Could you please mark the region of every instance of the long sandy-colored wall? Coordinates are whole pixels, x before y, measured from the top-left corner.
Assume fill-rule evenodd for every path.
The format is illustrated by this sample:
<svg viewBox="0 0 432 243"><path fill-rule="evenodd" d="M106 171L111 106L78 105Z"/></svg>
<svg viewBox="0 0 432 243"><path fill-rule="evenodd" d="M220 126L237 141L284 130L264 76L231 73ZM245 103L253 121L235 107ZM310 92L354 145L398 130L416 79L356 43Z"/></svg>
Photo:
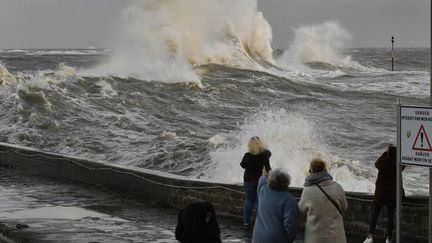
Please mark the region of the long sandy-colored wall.
<svg viewBox="0 0 432 243"><path fill-rule="evenodd" d="M25 147L0 143L0 167L18 169L26 172L50 177L73 180L85 183L101 185L128 193L140 199L151 200L170 207L181 208L190 202L198 200L208 200L214 204L219 215L225 215L239 218L242 213L242 206L244 198L242 185L218 183L208 181L191 179L173 174L138 168L126 167L88 160L80 158L41 151ZM428 197L409 197L404 201L401 233L403 242L427 242L428 232ZM366 236L368 222L370 218L372 195L365 193L347 192L349 207L348 211L343 215L347 234L355 236ZM380 218L377 229L377 235L384 235L385 225L384 217ZM301 194L302 188L292 188L291 193L298 199ZM299 222L300 230L303 226L304 217Z"/></svg>

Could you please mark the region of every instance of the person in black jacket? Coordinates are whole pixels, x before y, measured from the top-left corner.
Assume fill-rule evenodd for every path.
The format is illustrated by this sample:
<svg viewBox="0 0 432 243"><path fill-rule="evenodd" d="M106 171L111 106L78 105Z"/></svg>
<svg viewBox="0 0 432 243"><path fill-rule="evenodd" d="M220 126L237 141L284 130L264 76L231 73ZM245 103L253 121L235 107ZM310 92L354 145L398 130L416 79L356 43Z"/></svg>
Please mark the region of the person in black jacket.
<svg viewBox="0 0 432 243"><path fill-rule="evenodd" d="M387 226L386 243L392 242L392 238L396 205L396 193L397 183L396 179L397 161L397 148L390 143L387 149L375 162L375 166L378 170L378 174L375 185L376 185L373 203L373 211L369 226L369 233L364 243L374 243L375 230L377 222L381 210L385 205L387 209ZM405 169L405 166L401 166L401 171Z"/></svg>
<svg viewBox="0 0 432 243"><path fill-rule="evenodd" d="M220 234L220 229L216 217L216 213L213 205L209 202L195 202L188 205L183 209L180 212L178 216L178 220L175 232L176 239L182 243L221 243Z"/></svg>
<svg viewBox="0 0 432 243"><path fill-rule="evenodd" d="M254 136L249 140L248 145L248 152L244 155L242 160L240 166L245 169L244 174L244 187L246 194L246 199L244 204L244 208L243 221L245 230L249 229L250 216L255 203L258 209L258 204L257 191L258 181L261 176L263 165L267 171L271 171L270 163L269 159L271 155L271 153L267 148L264 142L258 137Z"/></svg>

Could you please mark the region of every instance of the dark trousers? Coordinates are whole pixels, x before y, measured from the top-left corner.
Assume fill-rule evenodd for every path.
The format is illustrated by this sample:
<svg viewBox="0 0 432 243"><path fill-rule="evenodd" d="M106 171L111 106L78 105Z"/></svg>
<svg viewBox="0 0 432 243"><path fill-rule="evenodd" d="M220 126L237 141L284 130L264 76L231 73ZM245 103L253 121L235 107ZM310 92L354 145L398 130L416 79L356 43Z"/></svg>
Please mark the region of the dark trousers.
<svg viewBox="0 0 432 243"><path fill-rule="evenodd" d="M391 238L392 236L394 224L395 212L395 205L387 205L386 204L387 210L387 237ZM369 233L371 234L375 234L375 230L380 211L381 211L382 207L386 205L376 203L374 203L373 206L373 211L372 216L369 227Z"/></svg>

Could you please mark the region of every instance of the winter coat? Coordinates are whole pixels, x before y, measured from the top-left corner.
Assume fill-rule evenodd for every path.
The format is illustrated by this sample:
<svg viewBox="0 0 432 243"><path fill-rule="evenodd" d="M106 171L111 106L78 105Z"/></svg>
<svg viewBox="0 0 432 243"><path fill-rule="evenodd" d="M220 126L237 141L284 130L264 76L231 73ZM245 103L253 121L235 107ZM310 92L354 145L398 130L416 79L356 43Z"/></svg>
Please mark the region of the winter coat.
<svg viewBox="0 0 432 243"><path fill-rule="evenodd" d="M188 205L183 209L180 212L178 216L178 220L175 232L176 239L182 243L221 243L220 234L220 229L216 217L216 213L213 205L209 202L196 202Z"/></svg>
<svg viewBox="0 0 432 243"><path fill-rule="evenodd" d="M244 181L253 182L257 182L261 175L263 166L265 166L267 170L267 171L271 170L269 159L271 157L271 153L269 150L265 150L265 151L257 155L253 155L253 154L249 152L245 153L240 164L241 167L245 169L244 174Z"/></svg>
<svg viewBox="0 0 432 243"><path fill-rule="evenodd" d="M296 236L299 211L297 206L297 202L293 196L287 191L278 191L269 188L267 182L267 176L263 176L259 180L258 189L259 206L256 221L254 226L252 243L292 243Z"/></svg>
<svg viewBox="0 0 432 243"><path fill-rule="evenodd" d="M304 186L304 188L298 205L301 212L306 215L305 236L304 243L347 243L342 216L336 208L323 192L315 185ZM347 207L347 203L344 190L338 183L332 180L327 180L320 183L319 184L322 188L335 202L341 211L346 211Z"/></svg>
<svg viewBox="0 0 432 243"><path fill-rule="evenodd" d="M375 184L374 203L384 205L388 205L392 206L396 205L396 159L395 154L391 155L389 151L386 151L379 157L375 163L375 166L378 170L378 174L377 179Z"/></svg>

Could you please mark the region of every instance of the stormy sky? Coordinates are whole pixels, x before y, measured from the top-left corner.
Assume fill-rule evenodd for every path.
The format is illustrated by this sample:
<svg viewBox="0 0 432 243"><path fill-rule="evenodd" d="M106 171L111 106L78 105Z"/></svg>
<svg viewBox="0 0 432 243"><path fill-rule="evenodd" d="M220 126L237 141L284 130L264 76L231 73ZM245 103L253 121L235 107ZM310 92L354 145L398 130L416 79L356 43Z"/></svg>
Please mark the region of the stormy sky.
<svg viewBox="0 0 432 243"><path fill-rule="evenodd" d="M331 20L337 21L353 36L349 46L356 47L385 47L389 45L391 36L394 35L396 39L396 46L405 47L430 47L430 12L431 8L429 0L258 0L258 7L272 26L273 32L273 46L284 48L289 46L294 34L293 29L304 25L317 24ZM123 9L134 2L133 0L0 0L0 48L69 48L108 47L108 41L114 30L115 22Z"/></svg>

